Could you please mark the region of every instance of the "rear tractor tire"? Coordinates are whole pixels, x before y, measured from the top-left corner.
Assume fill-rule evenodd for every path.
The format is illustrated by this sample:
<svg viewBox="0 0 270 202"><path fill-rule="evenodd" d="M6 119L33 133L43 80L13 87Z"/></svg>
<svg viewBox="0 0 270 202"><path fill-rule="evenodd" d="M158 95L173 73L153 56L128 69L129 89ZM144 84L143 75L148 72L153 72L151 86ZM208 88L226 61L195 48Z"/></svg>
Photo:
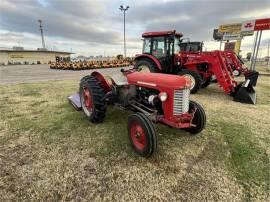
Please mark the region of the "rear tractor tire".
<svg viewBox="0 0 270 202"><path fill-rule="evenodd" d="M105 94L103 88L102 88L100 83L95 77L91 76L86 76L81 79L79 92L80 96L81 105L84 112L84 113L88 119L90 121L94 123L99 123L103 121L105 117L106 111L106 102L104 98Z"/></svg>
<svg viewBox="0 0 270 202"><path fill-rule="evenodd" d="M149 59L140 59L136 61L135 62L134 68L138 70L136 71L145 72L156 72L156 66L153 61L152 61Z"/></svg>
<svg viewBox="0 0 270 202"><path fill-rule="evenodd" d="M128 119L128 133L129 139L133 149L134 149L136 153L143 157L149 157L154 154L157 149L157 137L154 126L151 120L145 115L141 113L136 113L131 115L130 115Z"/></svg>
<svg viewBox="0 0 270 202"><path fill-rule="evenodd" d="M185 69L181 70L178 74L178 75L185 76L189 77L191 80L191 84L190 93L194 94L195 93L201 88L202 80L201 76L196 72L188 69Z"/></svg>
<svg viewBox="0 0 270 202"><path fill-rule="evenodd" d="M192 134L197 134L201 132L205 127L206 123L206 115L204 110L201 105L194 101L190 101L189 106L189 113L193 112L195 109L196 111L193 118L192 123L192 124L196 126L190 128L186 128L185 130Z"/></svg>

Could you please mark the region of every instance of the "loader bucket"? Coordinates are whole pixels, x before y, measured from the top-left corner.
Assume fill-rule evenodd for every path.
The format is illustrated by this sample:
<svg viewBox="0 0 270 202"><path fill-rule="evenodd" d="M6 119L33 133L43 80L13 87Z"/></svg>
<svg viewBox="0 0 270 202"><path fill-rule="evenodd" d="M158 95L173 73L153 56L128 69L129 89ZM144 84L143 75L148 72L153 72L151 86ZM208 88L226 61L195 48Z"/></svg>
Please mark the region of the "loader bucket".
<svg viewBox="0 0 270 202"><path fill-rule="evenodd" d="M257 71L250 71L246 73L245 74L245 80L250 80L250 85L252 86L256 86L257 81L259 74Z"/></svg>
<svg viewBox="0 0 270 202"><path fill-rule="evenodd" d="M76 93L68 97L68 99L71 105L78 111L80 111L82 108L80 100L80 97L79 93Z"/></svg>
<svg viewBox="0 0 270 202"><path fill-rule="evenodd" d="M234 98L233 100L237 102L245 103L250 104L256 104L256 93L253 87L253 85L251 85L251 81L249 79L244 82L238 85L235 90L237 91L234 94Z"/></svg>

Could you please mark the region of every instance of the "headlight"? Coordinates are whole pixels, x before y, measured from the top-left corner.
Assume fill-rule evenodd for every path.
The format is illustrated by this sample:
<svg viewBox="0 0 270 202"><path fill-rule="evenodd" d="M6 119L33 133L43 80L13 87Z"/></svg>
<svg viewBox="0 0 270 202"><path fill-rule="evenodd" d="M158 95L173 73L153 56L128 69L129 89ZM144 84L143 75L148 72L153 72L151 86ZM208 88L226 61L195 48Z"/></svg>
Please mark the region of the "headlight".
<svg viewBox="0 0 270 202"><path fill-rule="evenodd" d="M167 100L167 93L165 92L160 92L158 96L161 101L163 102Z"/></svg>

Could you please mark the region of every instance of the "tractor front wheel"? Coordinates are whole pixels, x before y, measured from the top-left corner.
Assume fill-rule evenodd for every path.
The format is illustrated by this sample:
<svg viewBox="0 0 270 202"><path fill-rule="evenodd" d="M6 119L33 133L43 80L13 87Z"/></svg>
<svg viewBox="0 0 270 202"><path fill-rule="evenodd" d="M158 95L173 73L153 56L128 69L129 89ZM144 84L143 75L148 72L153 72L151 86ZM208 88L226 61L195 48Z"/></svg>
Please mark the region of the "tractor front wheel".
<svg viewBox="0 0 270 202"><path fill-rule="evenodd" d="M200 89L202 83L202 79L200 75L196 72L188 69L185 69L181 70L178 74L178 75L185 76L189 77L191 81L191 84L190 93L194 94L195 93Z"/></svg>
<svg viewBox="0 0 270 202"><path fill-rule="evenodd" d="M135 63L134 68L138 70L136 71L145 72L156 72L156 65L149 59L138 59L140 60L136 60Z"/></svg>
<svg viewBox="0 0 270 202"><path fill-rule="evenodd" d="M154 154L157 148L157 138L155 130L152 121L145 115L141 113L136 113L131 115L130 115L128 119L128 133L130 142L135 152L144 157L149 157Z"/></svg>
<svg viewBox="0 0 270 202"><path fill-rule="evenodd" d="M190 101L189 106L189 113L191 113L195 111L194 117L193 118L192 123L194 126L190 128L189 128L184 129L192 134L196 134L199 133L205 128L206 122L206 115L204 110L201 105L194 101Z"/></svg>
<svg viewBox="0 0 270 202"><path fill-rule="evenodd" d="M79 92L80 96L81 105L85 115L87 116L88 120L94 123L98 123L103 121L105 117L106 109L106 103L104 99L105 94L103 88L102 88L100 83L95 77L91 76L86 76L81 79Z"/></svg>

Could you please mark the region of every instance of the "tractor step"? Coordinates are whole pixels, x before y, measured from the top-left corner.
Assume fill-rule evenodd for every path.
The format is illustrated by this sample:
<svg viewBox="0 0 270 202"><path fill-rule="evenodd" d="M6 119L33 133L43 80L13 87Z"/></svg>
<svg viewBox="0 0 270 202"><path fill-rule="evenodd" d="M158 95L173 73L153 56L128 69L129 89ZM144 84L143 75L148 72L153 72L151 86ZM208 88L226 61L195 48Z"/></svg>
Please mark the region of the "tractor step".
<svg viewBox="0 0 270 202"><path fill-rule="evenodd" d="M78 111L80 111L82 108L80 100L80 97L79 93L76 93L68 97L68 99L71 105Z"/></svg>

